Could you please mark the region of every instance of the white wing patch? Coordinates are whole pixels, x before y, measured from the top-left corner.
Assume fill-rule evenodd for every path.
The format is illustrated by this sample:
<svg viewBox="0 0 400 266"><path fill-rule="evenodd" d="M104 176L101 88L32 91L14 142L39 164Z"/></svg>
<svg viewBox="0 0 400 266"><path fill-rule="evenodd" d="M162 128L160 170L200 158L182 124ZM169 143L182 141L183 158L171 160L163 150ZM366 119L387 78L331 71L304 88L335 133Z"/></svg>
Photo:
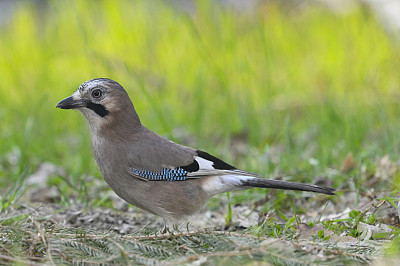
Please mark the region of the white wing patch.
<svg viewBox="0 0 400 266"><path fill-rule="evenodd" d="M188 178L201 178L209 176L221 176L232 175L239 176L256 177L260 177L262 176L256 174L236 169L230 170L225 170L217 169L213 167L214 162L203 158L198 156L194 156L195 161L199 164L199 170L195 172L189 172L188 174Z"/></svg>
<svg viewBox="0 0 400 266"><path fill-rule="evenodd" d="M215 170L215 167L214 169L213 164L214 162L208 160L197 156L194 157L194 158L197 162L199 164L199 168L200 172L202 170Z"/></svg>

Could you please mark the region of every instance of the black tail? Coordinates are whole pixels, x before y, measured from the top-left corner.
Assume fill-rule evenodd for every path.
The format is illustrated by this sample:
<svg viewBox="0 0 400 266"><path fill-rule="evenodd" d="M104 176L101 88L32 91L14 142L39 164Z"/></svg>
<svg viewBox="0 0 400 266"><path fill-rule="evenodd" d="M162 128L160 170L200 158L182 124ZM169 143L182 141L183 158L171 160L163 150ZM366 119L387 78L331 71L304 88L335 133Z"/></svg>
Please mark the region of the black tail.
<svg viewBox="0 0 400 266"><path fill-rule="evenodd" d="M247 179L243 179L241 180L242 184L242 186L257 187L266 188L279 189L292 190L303 191L307 191L325 194L330 195L335 195L335 189L331 188L322 187L314 185L301 183L291 182L276 180L272 180L261 178L249 178Z"/></svg>

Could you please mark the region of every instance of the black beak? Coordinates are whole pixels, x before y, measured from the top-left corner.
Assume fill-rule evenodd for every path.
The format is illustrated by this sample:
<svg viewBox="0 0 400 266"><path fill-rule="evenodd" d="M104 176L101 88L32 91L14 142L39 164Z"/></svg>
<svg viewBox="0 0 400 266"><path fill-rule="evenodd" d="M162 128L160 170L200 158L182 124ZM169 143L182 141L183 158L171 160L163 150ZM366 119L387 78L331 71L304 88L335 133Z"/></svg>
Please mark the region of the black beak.
<svg viewBox="0 0 400 266"><path fill-rule="evenodd" d="M56 106L56 108L67 109L73 109L82 107L86 107L87 105L88 104L84 101L80 100L74 100L71 95L70 97L66 98L59 102Z"/></svg>

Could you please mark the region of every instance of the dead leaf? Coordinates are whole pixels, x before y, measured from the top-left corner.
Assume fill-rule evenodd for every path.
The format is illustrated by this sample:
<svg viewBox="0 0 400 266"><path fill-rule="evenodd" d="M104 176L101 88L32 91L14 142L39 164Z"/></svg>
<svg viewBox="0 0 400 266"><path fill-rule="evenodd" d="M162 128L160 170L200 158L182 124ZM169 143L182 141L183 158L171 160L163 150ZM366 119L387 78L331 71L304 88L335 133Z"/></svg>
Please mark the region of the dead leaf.
<svg viewBox="0 0 400 266"><path fill-rule="evenodd" d="M347 173L356 168L357 166L357 162L355 162L354 158L351 152L349 153L348 153L346 157L343 161L341 167L341 172L346 173Z"/></svg>

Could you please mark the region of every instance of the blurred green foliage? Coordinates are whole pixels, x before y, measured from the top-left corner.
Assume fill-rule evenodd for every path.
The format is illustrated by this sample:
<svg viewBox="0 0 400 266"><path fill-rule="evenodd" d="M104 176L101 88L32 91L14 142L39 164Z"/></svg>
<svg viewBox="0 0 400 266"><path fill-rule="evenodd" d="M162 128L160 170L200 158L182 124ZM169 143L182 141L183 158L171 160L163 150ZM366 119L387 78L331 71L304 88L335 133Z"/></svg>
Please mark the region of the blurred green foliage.
<svg viewBox="0 0 400 266"><path fill-rule="evenodd" d="M347 153L352 152L357 160L362 159L367 164L372 163L376 157L386 154L398 159L399 153L400 109L398 104L400 79L399 40L385 32L367 7L361 6L343 13L337 13L320 6L295 9L286 8L277 1L262 2L254 12L243 12L217 5L212 1L196 1L194 11L184 11L162 1L51 1L39 10L30 2L21 2L10 21L0 27L0 188L8 187L27 168L34 171L41 162L49 161L64 168L77 181L83 175L99 175L90 150L90 135L84 118L77 112L58 110L54 108L58 101L70 95L85 80L100 77L107 77L118 81L127 89L144 124L151 129L180 143L194 145L245 169L268 176L277 171L309 181L329 168L338 168ZM340 176L332 180L337 188L346 177Z"/></svg>
<svg viewBox="0 0 400 266"><path fill-rule="evenodd" d="M106 76L119 82L126 88L144 124L151 129L178 142L205 150L241 168L264 175L299 181L312 182L318 179L330 179L334 188L356 190L357 203L361 191L366 189L365 180L375 172L377 159L389 153L391 162L399 159L400 44L398 36L387 34L368 6L361 4L340 13L310 1L297 7L298 1L259 1L255 10L240 10L228 7L216 1L194 1L194 6L187 8L180 6L184 1L73 0L65 1L39 1L19 1L9 20L0 25L0 210L5 218L0 219L2 261L15 264L57 262L150 263L179 258L184 262L193 262L194 255L210 254L208 261L241 263L256 259L273 263L303 263L326 259L309 250L310 257L302 257L286 244L275 252L265 246L251 253L232 235L221 236L199 233L166 239L154 237L124 238L107 234L91 239L87 228L61 230L38 223L33 214L7 215L8 210L15 205L23 194L25 179L44 162L50 162L64 169L67 176L51 176L46 185L57 187L62 205L77 203L82 207L95 206L113 208L105 183L90 176L100 177L90 149L90 136L86 122L79 112L56 110L56 103L71 94L85 80ZM253 201L262 206L265 212L275 209L286 223L280 224L267 214L260 225L248 228L251 235L294 238L299 220L297 214L316 211L317 196L312 199L291 199L291 192L254 190L228 194L226 225L233 224L231 204ZM321 225L338 234L360 235L358 223L376 224L378 218L353 209L348 218L322 221ZM397 238L385 247L388 254L399 254L400 244ZM209 200L210 208L214 210L225 204L223 196ZM314 237L315 241L328 242L330 236L320 229ZM394 227L392 232L372 235L374 239L398 236ZM397 170L385 184L399 184L400 176ZM259 240L249 236L238 238L255 247ZM350 152L350 157L346 171L340 171L342 162ZM338 263L361 257L346 257L347 249ZM291 202L294 215L283 214ZM385 197L394 207L398 197ZM323 212L311 224L320 223ZM328 249L331 261L333 252L331 244ZM329 198L322 196L324 203Z"/></svg>

